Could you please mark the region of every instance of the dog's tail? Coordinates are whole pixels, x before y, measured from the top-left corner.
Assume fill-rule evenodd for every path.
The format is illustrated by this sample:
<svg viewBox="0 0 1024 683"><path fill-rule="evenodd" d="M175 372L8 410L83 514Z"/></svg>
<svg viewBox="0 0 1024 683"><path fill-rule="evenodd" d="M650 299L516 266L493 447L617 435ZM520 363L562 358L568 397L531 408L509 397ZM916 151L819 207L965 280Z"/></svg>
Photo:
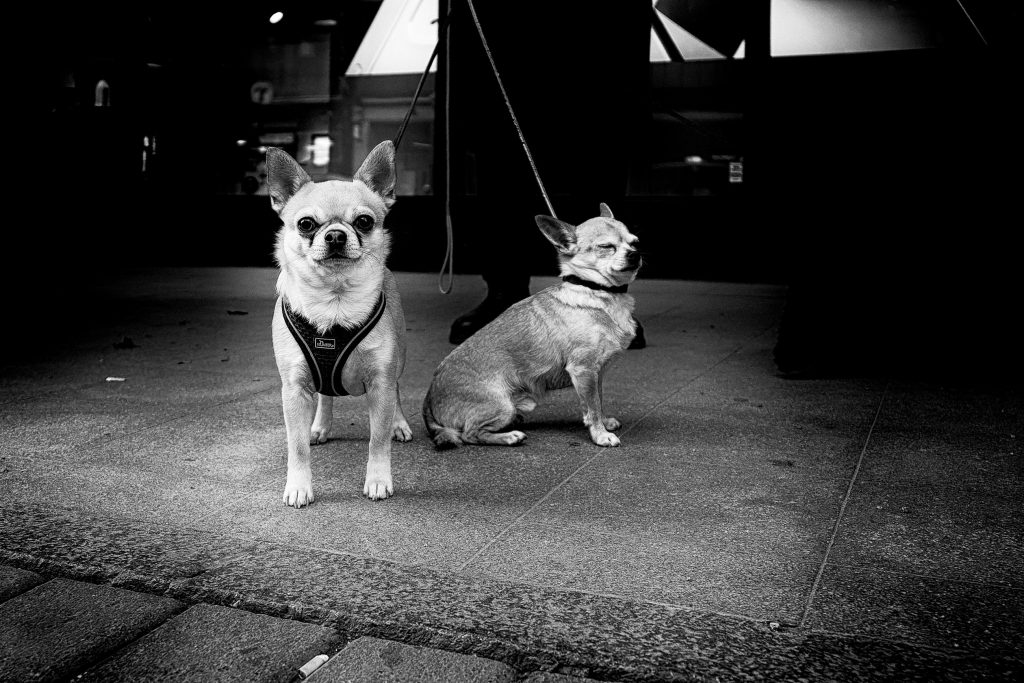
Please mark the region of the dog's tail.
<svg viewBox="0 0 1024 683"><path fill-rule="evenodd" d="M455 448L462 444L463 442L459 431L453 428L440 425L434 417L432 409L430 392L428 389L428 393L425 398L423 406L423 419L429 435L434 442L437 450L446 450Z"/></svg>

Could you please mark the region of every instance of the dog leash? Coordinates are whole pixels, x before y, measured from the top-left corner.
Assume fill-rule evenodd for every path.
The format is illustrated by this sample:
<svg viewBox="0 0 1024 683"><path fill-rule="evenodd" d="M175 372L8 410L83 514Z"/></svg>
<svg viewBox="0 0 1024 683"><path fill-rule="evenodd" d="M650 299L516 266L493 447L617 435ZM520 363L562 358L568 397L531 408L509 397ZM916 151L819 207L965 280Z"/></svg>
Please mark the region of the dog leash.
<svg viewBox="0 0 1024 683"><path fill-rule="evenodd" d="M424 70L420 78L411 101L411 105L407 111L393 142L395 149L397 150L420 97L431 67L436 59L439 51L439 41L435 46Z"/></svg>
<svg viewBox="0 0 1024 683"><path fill-rule="evenodd" d="M438 278L438 289L443 294L448 294L452 291L454 280L453 246L454 242L451 214L450 151L450 88L446 85L444 98L445 116L445 129L444 133L445 145L445 192L444 205L446 228L446 248L445 255ZM436 42L430 57L417 85L409 107L393 141L397 153L398 148L418 102L430 70L439 53L440 39ZM451 25L447 20L450 16L450 9L446 16L445 33L445 83L450 83L450 41L447 36ZM447 270L447 284L445 284L446 272Z"/></svg>
<svg viewBox="0 0 1024 683"><path fill-rule="evenodd" d="M484 50L504 99L505 104L517 133L541 193L549 211L550 216L557 218L554 208L545 187L510 100L509 96L494 59L472 0L466 0Z"/></svg>
<svg viewBox="0 0 1024 683"><path fill-rule="evenodd" d="M445 25L445 90L444 99L445 121L444 139L445 171L445 193L444 204L446 228L446 251L439 275L438 286L443 295L452 292L454 280L454 244L451 214L451 150L450 146L451 62L451 19L450 0ZM472 0L465 0L477 32L514 127L518 136L550 216L558 218L511 102ZM427 77L440 49L440 38L435 46L418 83L408 110L393 141L397 150L419 99ZM447 270L447 284L444 283Z"/></svg>
<svg viewBox="0 0 1024 683"><path fill-rule="evenodd" d="M451 119L450 115L451 103L451 43L450 39L451 21L450 0L446 4L447 10L444 28L445 42L445 81L444 104L444 164L445 182L444 207L446 231L446 252L438 277L438 288L442 295L448 294L452 291L454 283L454 239L451 212L451 147L450 143ZM445 270L447 266L448 285L445 285Z"/></svg>

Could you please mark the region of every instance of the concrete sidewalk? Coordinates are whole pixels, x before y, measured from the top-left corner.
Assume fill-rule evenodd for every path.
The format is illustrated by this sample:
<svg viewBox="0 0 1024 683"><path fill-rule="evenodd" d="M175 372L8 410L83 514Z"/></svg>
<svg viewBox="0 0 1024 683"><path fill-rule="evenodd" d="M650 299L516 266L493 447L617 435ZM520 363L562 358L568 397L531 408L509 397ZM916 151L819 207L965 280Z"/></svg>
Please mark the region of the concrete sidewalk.
<svg viewBox="0 0 1024 683"><path fill-rule="evenodd" d="M782 379L770 355L786 291L777 286L642 280L632 286L650 346L627 354L610 372L604 388L609 411L624 423L621 449L600 449L589 442L570 391L555 395L529 418L527 443L516 449L469 447L439 454L427 441L418 410L434 368L451 347L446 340L450 320L483 297L479 277L459 277L453 296L440 296L433 275L399 274L411 342L401 396L416 438L394 446L396 498L372 504L361 496L368 430L364 399L336 400L334 438L313 451L315 505L299 511L280 505L285 469L284 427L269 334L275 272L268 269L167 269L129 275L92 288L104 305L49 358L6 357L0 388L0 562L13 579L0 583L0 621L5 629L0 678L42 679L72 638L41 625L19 629L31 614L53 614L50 624L102 616L102 610L74 608L83 593L120 615L119 599L138 606L105 645L76 656L56 677L200 678L199 662L214 662L218 680L281 680L314 654L350 651L363 657L341 676L358 680L383 662L405 662L408 681L423 661L492 666L513 680L556 673L599 680L1009 680L1024 675L1024 548L1020 435L1022 398L1014 388L893 378ZM184 658L189 640L211 646ZM180 655L165 670L163 652ZM535 277L534 291L554 281Z"/></svg>

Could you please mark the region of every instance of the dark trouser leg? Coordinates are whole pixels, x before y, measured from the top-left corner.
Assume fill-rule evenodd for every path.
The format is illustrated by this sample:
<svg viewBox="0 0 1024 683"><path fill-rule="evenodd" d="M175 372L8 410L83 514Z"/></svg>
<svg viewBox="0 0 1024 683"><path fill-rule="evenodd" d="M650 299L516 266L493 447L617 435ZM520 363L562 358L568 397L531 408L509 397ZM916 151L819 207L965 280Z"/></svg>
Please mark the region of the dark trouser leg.
<svg viewBox="0 0 1024 683"><path fill-rule="evenodd" d="M487 287L487 296L478 306L458 317L452 324L449 339L450 343L459 344L495 318L514 303L529 296L530 273L521 269L497 268L487 270L482 274Z"/></svg>

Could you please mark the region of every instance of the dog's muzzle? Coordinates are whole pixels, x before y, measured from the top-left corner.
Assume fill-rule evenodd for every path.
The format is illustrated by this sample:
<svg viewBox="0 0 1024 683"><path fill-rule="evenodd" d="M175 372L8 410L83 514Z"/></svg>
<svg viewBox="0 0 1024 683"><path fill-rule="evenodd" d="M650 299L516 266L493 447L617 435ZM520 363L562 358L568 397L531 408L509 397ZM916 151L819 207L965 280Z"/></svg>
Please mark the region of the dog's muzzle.
<svg viewBox="0 0 1024 683"><path fill-rule="evenodd" d="M345 249L347 237L344 231L337 229L327 231L324 235L324 241L327 251L326 258L337 257L345 257Z"/></svg>

